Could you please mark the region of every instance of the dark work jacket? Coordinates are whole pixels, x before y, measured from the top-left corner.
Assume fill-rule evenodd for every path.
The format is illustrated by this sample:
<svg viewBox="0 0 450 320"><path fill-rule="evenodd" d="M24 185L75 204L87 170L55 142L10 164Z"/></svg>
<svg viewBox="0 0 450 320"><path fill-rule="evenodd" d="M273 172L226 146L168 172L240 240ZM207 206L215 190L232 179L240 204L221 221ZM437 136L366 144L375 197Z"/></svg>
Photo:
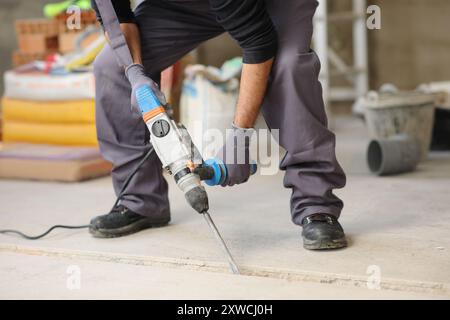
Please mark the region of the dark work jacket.
<svg viewBox="0 0 450 320"><path fill-rule="evenodd" d="M277 38L275 29L271 19L266 10L265 0L208 0L212 11L215 14L217 22L237 41L243 50L243 61L250 64L261 63L274 57L277 49ZM129 0L111 0L120 23L134 23L135 21ZM97 7L94 0L91 0L93 8L97 13L98 20L101 22L101 18Z"/></svg>

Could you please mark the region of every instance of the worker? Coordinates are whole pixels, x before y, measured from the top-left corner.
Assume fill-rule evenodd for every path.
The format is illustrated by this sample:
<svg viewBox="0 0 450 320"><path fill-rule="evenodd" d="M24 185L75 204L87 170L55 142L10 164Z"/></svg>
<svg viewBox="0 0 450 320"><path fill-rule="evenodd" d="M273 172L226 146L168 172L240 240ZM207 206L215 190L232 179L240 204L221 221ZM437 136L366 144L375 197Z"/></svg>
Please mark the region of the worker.
<svg viewBox="0 0 450 320"><path fill-rule="evenodd" d="M313 250L342 248L347 245L345 234L338 220L344 203L333 193L333 189L345 187L346 177L335 156L335 136L328 128L319 75L320 63L316 53L310 47L313 30L312 20L318 4L315 0L143 0L133 12L129 0L111 0L131 52L134 64L125 70L118 65L111 47L107 44L94 63L96 83L96 117L98 138L102 155L113 164L112 175L114 189L118 194L126 179L150 148L149 140L150 134L139 111L130 107L130 97L133 90L128 79L133 78L133 83L152 83L149 78L159 83L161 72L207 40L227 32L237 41L243 51L243 64L239 96L231 132L218 156L227 164L228 177L222 186L233 186L247 182L250 176L249 149L248 138L252 136L256 118L261 111L270 129L279 129L279 144L287 151L279 167L285 171L284 186L293 190L290 201L292 221L302 227L303 247ZM154 152L130 183L119 205L107 214L96 217L91 221L90 232L96 237L120 237L148 228L169 224L170 214L167 183L162 175L161 164ZM235 163L225 155L239 153L245 156L245 163ZM91 1L100 22L101 18L96 3Z"/></svg>

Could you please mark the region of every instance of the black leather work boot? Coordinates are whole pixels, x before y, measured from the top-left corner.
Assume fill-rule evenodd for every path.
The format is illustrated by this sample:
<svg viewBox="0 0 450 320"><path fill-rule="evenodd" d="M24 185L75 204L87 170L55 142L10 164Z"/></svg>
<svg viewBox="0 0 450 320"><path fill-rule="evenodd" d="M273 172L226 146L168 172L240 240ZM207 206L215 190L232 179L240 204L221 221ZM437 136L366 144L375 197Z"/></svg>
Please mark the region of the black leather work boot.
<svg viewBox="0 0 450 320"><path fill-rule="evenodd" d="M89 231L94 237L103 238L110 238L119 237L135 233L145 229L166 226L170 221L170 214L165 215L163 218L153 218L140 215L132 211L123 205L118 205L110 213L93 218L90 223Z"/></svg>
<svg viewBox="0 0 450 320"><path fill-rule="evenodd" d="M342 227L335 217L325 214L314 214L305 218L302 223L303 230L302 233L304 248L310 250L318 250L337 249L346 247L347 243L344 231Z"/></svg>

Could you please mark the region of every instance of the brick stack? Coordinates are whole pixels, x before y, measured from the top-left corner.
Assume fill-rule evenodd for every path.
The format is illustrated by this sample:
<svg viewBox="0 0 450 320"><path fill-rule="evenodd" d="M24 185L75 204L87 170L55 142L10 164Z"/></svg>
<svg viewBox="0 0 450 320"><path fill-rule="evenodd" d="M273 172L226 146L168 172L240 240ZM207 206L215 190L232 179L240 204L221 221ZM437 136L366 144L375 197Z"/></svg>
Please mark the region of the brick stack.
<svg viewBox="0 0 450 320"><path fill-rule="evenodd" d="M13 65L18 66L34 60L42 60L48 55L58 51L58 21L46 19L28 19L24 20L17 20L15 26L18 45L18 50L13 53Z"/></svg>
<svg viewBox="0 0 450 320"><path fill-rule="evenodd" d="M66 13L62 13L53 19L25 19L17 20L15 26L18 45L18 49L13 54L12 60L15 67L28 63L35 60L44 60L48 55L56 53L65 54L72 52L75 48L75 40L83 31L86 27L97 24L95 12L92 10L82 10L80 18L80 28L74 29L69 29L67 22L72 17Z"/></svg>

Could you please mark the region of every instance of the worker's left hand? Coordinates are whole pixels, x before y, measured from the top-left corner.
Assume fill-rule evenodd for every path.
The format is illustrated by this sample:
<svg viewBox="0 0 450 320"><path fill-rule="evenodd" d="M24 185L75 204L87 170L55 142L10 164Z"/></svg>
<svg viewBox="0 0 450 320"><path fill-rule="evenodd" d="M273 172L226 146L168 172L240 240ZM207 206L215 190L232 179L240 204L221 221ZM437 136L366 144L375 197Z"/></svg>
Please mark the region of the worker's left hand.
<svg viewBox="0 0 450 320"><path fill-rule="evenodd" d="M229 130L228 136L225 144L219 152L217 156L225 165L227 169L227 175L226 179L222 184L223 187L230 186L247 182L251 174L250 147L251 138L255 130L252 128L241 128L237 127L233 124L232 130Z"/></svg>
<svg viewBox="0 0 450 320"><path fill-rule="evenodd" d="M131 106L140 112L136 99L136 90L143 85L149 85L152 90L155 94L163 106L167 104L164 94L160 90L159 86L152 79L147 76L145 72L145 68L140 64L133 64L126 68L125 72L127 77L130 82L132 87L131 102Z"/></svg>

